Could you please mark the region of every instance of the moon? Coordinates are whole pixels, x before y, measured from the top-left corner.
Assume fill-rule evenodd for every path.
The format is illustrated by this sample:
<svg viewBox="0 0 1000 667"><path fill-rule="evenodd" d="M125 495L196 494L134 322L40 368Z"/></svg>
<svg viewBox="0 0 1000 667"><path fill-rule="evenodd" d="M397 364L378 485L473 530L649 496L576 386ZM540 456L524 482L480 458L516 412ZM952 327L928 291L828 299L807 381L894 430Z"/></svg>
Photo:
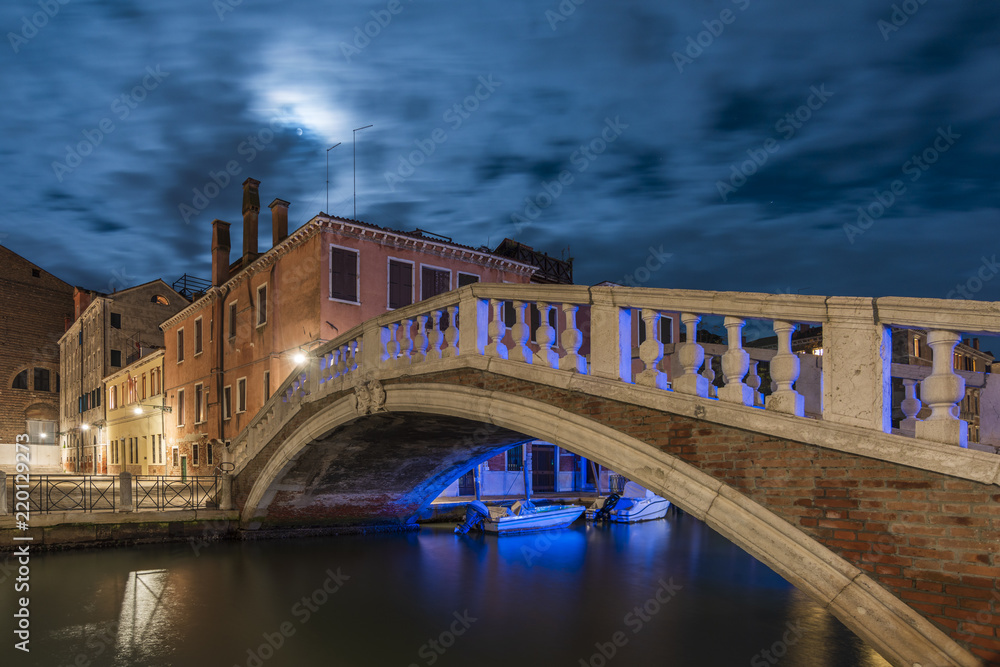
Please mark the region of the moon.
<svg viewBox="0 0 1000 667"><path fill-rule="evenodd" d="M300 136L304 133L303 132L302 128L299 128L296 130L298 135Z"/></svg>

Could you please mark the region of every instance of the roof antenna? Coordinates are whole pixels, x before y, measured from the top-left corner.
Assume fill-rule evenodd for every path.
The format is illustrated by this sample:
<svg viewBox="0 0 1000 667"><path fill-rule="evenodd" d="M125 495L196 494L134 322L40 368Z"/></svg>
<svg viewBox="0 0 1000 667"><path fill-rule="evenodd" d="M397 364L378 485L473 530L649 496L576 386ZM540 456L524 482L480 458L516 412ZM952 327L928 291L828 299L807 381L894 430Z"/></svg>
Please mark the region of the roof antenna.
<svg viewBox="0 0 1000 667"><path fill-rule="evenodd" d="M326 207L325 211L329 216L329 151L338 146L343 142L339 142L326 150Z"/></svg>
<svg viewBox="0 0 1000 667"><path fill-rule="evenodd" d="M357 220L356 203L356 132L365 129L372 127L374 125L370 124L363 127L357 128L353 130L354 135L354 220Z"/></svg>

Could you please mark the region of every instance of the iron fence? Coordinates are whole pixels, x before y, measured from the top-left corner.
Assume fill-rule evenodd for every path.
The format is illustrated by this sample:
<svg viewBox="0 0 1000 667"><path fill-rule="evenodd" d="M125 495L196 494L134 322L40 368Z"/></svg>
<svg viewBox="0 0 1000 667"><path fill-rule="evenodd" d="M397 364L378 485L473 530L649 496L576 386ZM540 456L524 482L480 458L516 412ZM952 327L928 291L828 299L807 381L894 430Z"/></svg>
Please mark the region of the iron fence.
<svg viewBox="0 0 1000 667"><path fill-rule="evenodd" d="M68 512L162 511L169 510L218 509L220 505L220 485L218 476L198 476L178 477L133 475L128 485L131 492L131 507L126 507L127 498L123 501L121 476L117 475L43 475L30 475L27 491L30 511L36 513ZM8 484L13 492L13 476L8 476ZM15 493L10 493L11 503L15 497Z"/></svg>
<svg viewBox="0 0 1000 667"><path fill-rule="evenodd" d="M135 476L134 481L134 502L135 510L173 510L196 509L218 509L219 505L218 493L219 489L218 477L198 476L178 477L156 476Z"/></svg>

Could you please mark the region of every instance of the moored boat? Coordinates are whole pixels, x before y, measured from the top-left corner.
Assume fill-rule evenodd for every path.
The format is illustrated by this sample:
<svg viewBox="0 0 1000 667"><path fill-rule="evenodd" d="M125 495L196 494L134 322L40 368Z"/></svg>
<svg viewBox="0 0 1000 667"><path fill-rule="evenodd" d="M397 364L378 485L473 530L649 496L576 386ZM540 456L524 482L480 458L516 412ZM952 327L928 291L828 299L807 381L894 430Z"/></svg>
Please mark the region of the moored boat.
<svg viewBox="0 0 1000 667"><path fill-rule="evenodd" d="M632 523L663 518L670 506L670 502L647 489L631 481L625 484L622 494L612 494L600 497L586 511L587 520L596 521L605 520L615 523Z"/></svg>
<svg viewBox="0 0 1000 667"><path fill-rule="evenodd" d="M580 505L549 505L537 506L527 500L517 502L511 507L495 506L489 507L479 501L471 502L467 508L465 521L454 529L456 533L465 534L472 528L476 527L488 533L493 533L500 536L558 529L567 527L583 514L586 508Z"/></svg>

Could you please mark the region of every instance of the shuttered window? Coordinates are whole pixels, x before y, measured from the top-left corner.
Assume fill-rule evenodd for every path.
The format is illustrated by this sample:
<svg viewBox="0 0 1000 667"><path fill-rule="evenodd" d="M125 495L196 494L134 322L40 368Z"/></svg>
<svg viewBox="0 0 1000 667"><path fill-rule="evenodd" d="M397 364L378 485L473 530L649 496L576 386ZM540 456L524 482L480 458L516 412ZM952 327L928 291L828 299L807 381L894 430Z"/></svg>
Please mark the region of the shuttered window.
<svg viewBox="0 0 1000 667"><path fill-rule="evenodd" d="M436 269L424 266L421 269L421 299L426 299L450 290L450 271Z"/></svg>
<svg viewBox="0 0 1000 667"><path fill-rule="evenodd" d="M394 309L406 306L412 303L413 289L413 265L405 262L389 260L388 277L389 286L388 295L388 307Z"/></svg>
<svg viewBox="0 0 1000 667"><path fill-rule="evenodd" d="M330 259L331 273L330 298L354 302L358 302L357 287L358 263L358 252L332 246Z"/></svg>

